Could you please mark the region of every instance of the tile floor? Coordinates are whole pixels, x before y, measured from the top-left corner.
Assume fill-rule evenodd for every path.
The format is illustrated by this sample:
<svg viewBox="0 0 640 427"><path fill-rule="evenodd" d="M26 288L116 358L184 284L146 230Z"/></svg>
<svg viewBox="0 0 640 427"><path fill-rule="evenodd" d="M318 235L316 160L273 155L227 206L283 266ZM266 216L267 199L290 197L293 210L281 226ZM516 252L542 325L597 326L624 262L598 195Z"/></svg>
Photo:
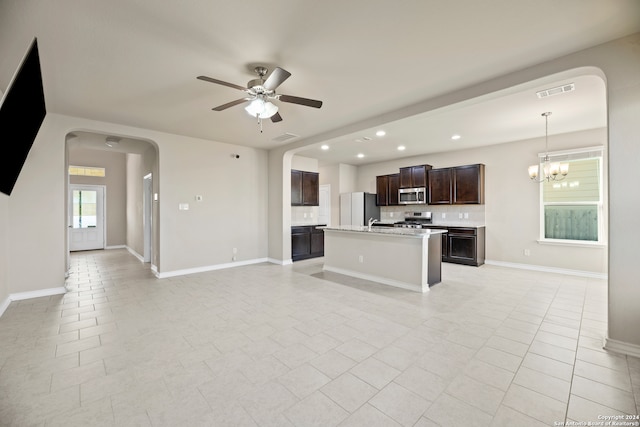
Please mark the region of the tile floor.
<svg viewBox="0 0 640 427"><path fill-rule="evenodd" d="M13 302L0 319L0 425L5 426L430 426L552 426L569 421L598 421L598 417L640 413L640 359L607 353L600 347L606 328L606 282L598 280L488 266L477 268L443 263L443 282L424 295L321 272L321 259L302 261L290 266L260 264L160 280L126 250L75 252L65 295Z"/></svg>

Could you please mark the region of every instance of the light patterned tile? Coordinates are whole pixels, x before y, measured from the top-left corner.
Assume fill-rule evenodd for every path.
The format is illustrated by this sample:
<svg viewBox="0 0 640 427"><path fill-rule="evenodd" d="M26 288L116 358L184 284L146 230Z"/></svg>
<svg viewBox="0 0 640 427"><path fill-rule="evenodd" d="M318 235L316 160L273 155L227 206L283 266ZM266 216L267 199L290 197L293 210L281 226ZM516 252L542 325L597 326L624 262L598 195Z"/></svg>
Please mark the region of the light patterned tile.
<svg viewBox="0 0 640 427"><path fill-rule="evenodd" d="M566 404L557 400L516 384L512 384L506 394L502 403L504 405L549 425L564 419Z"/></svg>
<svg viewBox="0 0 640 427"><path fill-rule="evenodd" d="M575 375L573 379L571 390L572 394L601 404L619 411L626 414L632 414L636 409L636 404L633 393L629 392Z"/></svg>
<svg viewBox="0 0 640 427"><path fill-rule="evenodd" d="M377 409L369 404L365 404L353 413L338 426L343 427L352 427L373 426L377 426L398 427L401 425Z"/></svg>
<svg viewBox="0 0 640 427"><path fill-rule="evenodd" d="M298 403L285 410L284 414L291 423L296 426L322 427L338 425L343 420L349 416L349 413L325 395L319 392L315 392Z"/></svg>
<svg viewBox="0 0 640 427"><path fill-rule="evenodd" d="M481 382L465 375L459 375L450 383L446 389L446 393L457 398L462 401L467 403L491 415L494 415L504 396L504 391Z"/></svg>
<svg viewBox="0 0 640 427"><path fill-rule="evenodd" d="M346 373L332 381L319 390L326 395L346 410L350 412L354 411L367 401L379 391L376 388L361 380L350 373Z"/></svg>
<svg viewBox="0 0 640 427"><path fill-rule="evenodd" d="M436 423L441 426L454 427L485 427L490 425L493 417L471 405L445 393L444 393L424 412L424 417Z"/></svg>
<svg viewBox="0 0 640 427"><path fill-rule="evenodd" d="M399 423L404 426L413 426L429 406L431 402L426 400L414 393L397 384L392 382L385 387L368 402L368 403L387 415Z"/></svg>
<svg viewBox="0 0 640 427"><path fill-rule="evenodd" d="M571 387L571 383L567 381L530 369L524 366L521 366L512 382L539 393L553 398L562 402L567 403L569 399L569 394Z"/></svg>
<svg viewBox="0 0 640 427"><path fill-rule="evenodd" d="M623 372L586 362L581 360L577 360L574 369L574 375L579 376L629 392L632 392L631 383L629 375Z"/></svg>

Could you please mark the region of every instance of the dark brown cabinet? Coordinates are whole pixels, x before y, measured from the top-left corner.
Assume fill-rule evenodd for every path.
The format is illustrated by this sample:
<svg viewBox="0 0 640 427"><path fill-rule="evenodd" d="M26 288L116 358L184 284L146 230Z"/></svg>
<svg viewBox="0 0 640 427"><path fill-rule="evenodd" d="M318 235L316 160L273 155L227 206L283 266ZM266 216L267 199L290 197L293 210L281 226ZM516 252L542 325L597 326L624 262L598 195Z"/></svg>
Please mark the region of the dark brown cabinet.
<svg viewBox="0 0 640 427"><path fill-rule="evenodd" d="M399 188L417 188L426 187L427 183L427 171L433 168L431 165L419 165L415 166L405 167L399 169Z"/></svg>
<svg viewBox="0 0 640 427"><path fill-rule="evenodd" d="M313 226L293 226L291 229L291 239L292 261L296 261L306 259L324 256L324 233L322 229L315 228L320 226Z"/></svg>
<svg viewBox="0 0 640 427"><path fill-rule="evenodd" d="M428 204L484 204L484 175L485 165L481 164L475 164L446 168L432 169L427 171L428 181Z"/></svg>
<svg viewBox="0 0 640 427"><path fill-rule="evenodd" d="M451 204L452 199L451 182L451 168L441 168L437 169L432 169L427 172L428 179L428 189L427 202L432 205L441 204Z"/></svg>
<svg viewBox="0 0 640 427"><path fill-rule="evenodd" d="M394 206L398 204L399 174L392 174L388 175L376 176L376 206Z"/></svg>
<svg viewBox="0 0 640 427"><path fill-rule="evenodd" d="M291 170L291 206L319 206L319 174L315 172L302 171L298 170Z"/></svg>
<svg viewBox="0 0 640 427"><path fill-rule="evenodd" d="M478 266L483 265L485 261L485 227L458 227L436 226L429 226L429 228L440 229L444 229L448 232L442 235L442 262L446 262L460 264Z"/></svg>

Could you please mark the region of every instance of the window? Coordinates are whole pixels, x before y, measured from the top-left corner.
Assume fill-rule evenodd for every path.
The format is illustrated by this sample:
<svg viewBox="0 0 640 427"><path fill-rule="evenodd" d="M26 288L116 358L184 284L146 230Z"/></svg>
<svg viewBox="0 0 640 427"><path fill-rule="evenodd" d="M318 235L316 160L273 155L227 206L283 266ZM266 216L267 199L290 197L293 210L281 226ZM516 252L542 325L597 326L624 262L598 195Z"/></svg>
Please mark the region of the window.
<svg viewBox="0 0 640 427"><path fill-rule="evenodd" d="M84 176L101 177L105 177L105 168L99 167L77 166L69 166L69 175Z"/></svg>
<svg viewBox="0 0 640 427"><path fill-rule="evenodd" d="M604 243L603 194L603 147L592 147L583 149L553 153L549 153L550 161L569 163L569 173L563 181L543 181L541 188L541 242Z"/></svg>

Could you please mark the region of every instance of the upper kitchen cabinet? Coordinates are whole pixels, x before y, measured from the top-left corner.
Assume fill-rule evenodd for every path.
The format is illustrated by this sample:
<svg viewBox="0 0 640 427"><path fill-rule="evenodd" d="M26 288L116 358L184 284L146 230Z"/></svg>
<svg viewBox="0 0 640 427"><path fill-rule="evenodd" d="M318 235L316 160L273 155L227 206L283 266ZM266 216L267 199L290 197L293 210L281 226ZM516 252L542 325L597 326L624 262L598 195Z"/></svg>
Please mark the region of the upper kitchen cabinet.
<svg viewBox="0 0 640 427"><path fill-rule="evenodd" d="M395 174L376 176L376 202L377 206L391 206L398 205L398 196L399 182L400 178L398 173Z"/></svg>
<svg viewBox="0 0 640 427"><path fill-rule="evenodd" d="M475 164L473 165L460 166L452 168L453 174L453 204L484 204L484 186L485 164Z"/></svg>
<svg viewBox="0 0 640 427"><path fill-rule="evenodd" d="M452 200L452 190L451 185L452 181L451 176L452 175L451 168L440 168L438 169L432 169L427 172L428 192L427 200L429 205L444 204L451 204Z"/></svg>
<svg viewBox="0 0 640 427"><path fill-rule="evenodd" d="M319 206L319 174L315 172L302 171L298 170L291 170L291 206Z"/></svg>
<svg viewBox="0 0 640 427"><path fill-rule="evenodd" d="M399 169L399 188L419 188L427 186L427 171L433 168L431 165L418 165L416 166L404 167Z"/></svg>
<svg viewBox="0 0 640 427"><path fill-rule="evenodd" d="M428 194L428 203L433 205L438 204L484 204L484 178L485 164L475 164L454 167L429 170L427 174L429 191Z"/></svg>

